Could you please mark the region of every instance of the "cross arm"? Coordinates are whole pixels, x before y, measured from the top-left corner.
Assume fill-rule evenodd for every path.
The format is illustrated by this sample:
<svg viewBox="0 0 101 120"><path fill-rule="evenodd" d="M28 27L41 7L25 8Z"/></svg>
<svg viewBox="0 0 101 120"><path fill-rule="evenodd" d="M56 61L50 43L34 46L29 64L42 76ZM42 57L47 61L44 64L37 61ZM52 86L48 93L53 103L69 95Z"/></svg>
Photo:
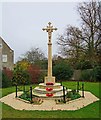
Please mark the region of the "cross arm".
<svg viewBox="0 0 101 120"><path fill-rule="evenodd" d="M57 28L53 28L53 30L57 30Z"/></svg>
<svg viewBox="0 0 101 120"><path fill-rule="evenodd" d="M44 31L48 29L46 28L41 29Z"/></svg>

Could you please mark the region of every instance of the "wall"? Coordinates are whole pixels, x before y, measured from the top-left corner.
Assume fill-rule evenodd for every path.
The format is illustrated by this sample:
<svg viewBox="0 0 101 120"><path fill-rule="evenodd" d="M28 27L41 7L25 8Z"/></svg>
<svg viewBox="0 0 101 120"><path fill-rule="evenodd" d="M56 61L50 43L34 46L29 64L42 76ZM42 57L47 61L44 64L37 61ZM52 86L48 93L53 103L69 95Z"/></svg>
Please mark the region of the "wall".
<svg viewBox="0 0 101 120"><path fill-rule="evenodd" d="M2 64L2 69L4 67L6 67L12 70L13 69L14 61L14 52L7 44L0 36L0 43L3 43L2 44L2 50L0 49L1 50L0 53L2 63L0 61L0 64ZM3 42L1 42L1 41L2 41Z"/></svg>

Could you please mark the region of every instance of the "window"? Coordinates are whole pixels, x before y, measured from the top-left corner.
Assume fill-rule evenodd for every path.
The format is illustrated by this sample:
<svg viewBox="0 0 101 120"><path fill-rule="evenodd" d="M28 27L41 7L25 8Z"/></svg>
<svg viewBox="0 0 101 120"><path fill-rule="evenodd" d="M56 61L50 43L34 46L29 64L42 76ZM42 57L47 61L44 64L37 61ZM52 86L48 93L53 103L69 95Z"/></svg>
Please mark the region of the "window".
<svg viewBox="0 0 101 120"><path fill-rule="evenodd" d="M0 44L0 48L2 48L2 44Z"/></svg>
<svg viewBox="0 0 101 120"><path fill-rule="evenodd" d="M2 55L2 62L7 62L7 55Z"/></svg>

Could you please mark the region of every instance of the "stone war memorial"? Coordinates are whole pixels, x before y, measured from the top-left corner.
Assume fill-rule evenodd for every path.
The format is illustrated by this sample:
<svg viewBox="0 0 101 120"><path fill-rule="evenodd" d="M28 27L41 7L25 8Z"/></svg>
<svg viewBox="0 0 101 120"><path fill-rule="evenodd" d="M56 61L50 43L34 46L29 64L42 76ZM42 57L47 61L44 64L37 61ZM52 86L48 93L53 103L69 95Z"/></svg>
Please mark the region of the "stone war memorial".
<svg viewBox="0 0 101 120"><path fill-rule="evenodd" d="M48 71L47 75L44 79L44 83L40 83L38 87L37 87L33 90L33 94L41 97L58 97L63 96L63 88L60 83L56 83L55 80L55 76L52 76L52 32L58 29L56 28L54 28L51 24L51 22L49 22L47 27L42 29L42 30L47 32L48 34ZM66 95L66 90L65 93Z"/></svg>
<svg viewBox="0 0 101 120"><path fill-rule="evenodd" d="M49 22L47 27L42 29L42 30L47 32L48 34L48 65L47 76L44 77L44 82L36 86L32 85L27 86L28 90L27 89L26 91L18 89L22 86L15 85L15 93L14 91L11 93L1 98L0 97L0 101L10 106L15 109L20 110L49 110L71 110L78 110L86 106L99 100L99 98L98 98L90 92L85 90L84 83L85 82L81 82L81 86L80 87L78 80L74 87L77 89L72 89L69 87L69 83L67 81L67 86L62 85L61 83L57 83L55 80L55 76L52 75L52 33L58 29L56 28L54 28L51 23L52 22Z"/></svg>

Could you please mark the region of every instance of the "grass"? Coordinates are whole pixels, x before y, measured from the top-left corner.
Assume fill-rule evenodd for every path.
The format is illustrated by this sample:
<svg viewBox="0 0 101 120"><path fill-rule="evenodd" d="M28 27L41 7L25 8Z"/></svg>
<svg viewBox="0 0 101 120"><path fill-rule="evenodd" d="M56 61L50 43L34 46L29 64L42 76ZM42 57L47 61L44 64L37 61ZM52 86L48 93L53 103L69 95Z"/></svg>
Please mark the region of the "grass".
<svg viewBox="0 0 101 120"><path fill-rule="evenodd" d="M101 100L99 101L98 101L85 107L80 109L81 110L71 111L58 111L60 110L54 111L24 111L16 110L7 105L3 103L2 106L2 117L5 118L99 118L99 104L101 101ZM95 96L100 97L99 92L99 84L101 85L101 83L93 83L86 82L84 83L85 85L85 90L90 91L91 91ZM4 88L2 91L2 95L4 96L15 91L15 88L13 87L9 87L11 88ZM63 82L63 85L69 88L75 89L76 87L76 82ZM28 89L29 89L28 87L30 86L25 87ZM35 87L34 85L33 87ZM80 84L81 86L81 83Z"/></svg>
<svg viewBox="0 0 101 120"><path fill-rule="evenodd" d="M13 85L13 87L3 88L2 91L2 97L7 95L13 92L15 92L15 88L16 89ZM28 85L26 85L25 89L28 90L30 89L30 86ZM17 87L19 88L19 90L23 90L23 86ZM38 85L33 85L33 88L36 86ZM0 88L0 90L1 90L1 89Z"/></svg>
<svg viewBox="0 0 101 120"><path fill-rule="evenodd" d="M86 91L90 91L92 93L97 97L101 97L100 96L99 92L100 94L100 89L101 83L85 82L84 83L84 88ZM75 89L77 88L77 82L63 82L62 84L68 88ZM82 85L82 82L79 82L81 88Z"/></svg>

